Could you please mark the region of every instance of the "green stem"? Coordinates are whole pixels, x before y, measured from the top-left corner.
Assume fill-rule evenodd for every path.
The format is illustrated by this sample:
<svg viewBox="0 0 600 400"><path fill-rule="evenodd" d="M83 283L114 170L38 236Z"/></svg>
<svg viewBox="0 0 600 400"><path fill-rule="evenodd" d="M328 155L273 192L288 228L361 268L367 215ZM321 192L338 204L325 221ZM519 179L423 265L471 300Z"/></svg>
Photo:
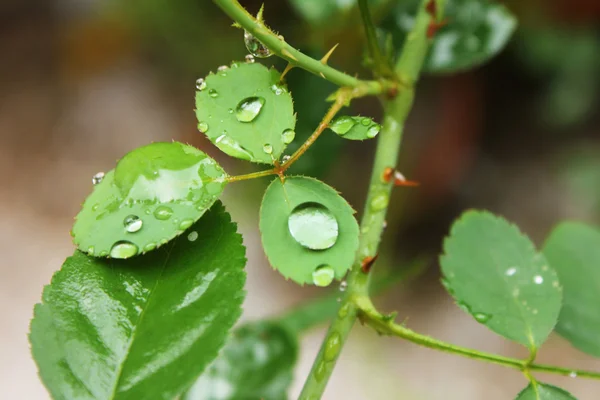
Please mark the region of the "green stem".
<svg viewBox="0 0 600 400"><path fill-rule="evenodd" d="M292 65L300 67L337 85L343 87L350 87L358 89L360 93L364 95L371 94L380 94L396 86L396 83L389 81L373 81L361 80L352 76L335 69L320 61L312 58L304 54L288 44L283 38L272 31L243 8L237 0L213 0L228 16L238 23L241 27L263 43L273 53L286 60Z"/></svg>
<svg viewBox="0 0 600 400"><path fill-rule="evenodd" d="M252 173L234 176L228 176L226 179L227 182L234 182L253 179L277 174L277 170L273 169L269 169L271 170L265 170Z"/></svg>
<svg viewBox="0 0 600 400"><path fill-rule="evenodd" d="M557 374L567 376L575 376L596 379L600 379L600 372L576 370L561 367L531 363L529 359L522 360L479 351L477 350L454 345L415 332L401 325L395 323L389 318L387 318L375 310L369 298L364 296L354 298L356 304L359 309L359 317L363 322L372 327L379 333L399 337L414 343L425 347L459 355L473 359L480 360L513 368L524 372L529 377L529 371L536 371Z"/></svg>
<svg viewBox="0 0 600 400"><path fill-rule="evenodd" d="M368 50L372 58L374 72L379 76L393 76L393 72L389 64L385 58L382 52L377 39L375 27L373 22L368 3L368 0L358 0L358 5L363 22Z"/></svg>
<svg viewBox="0 0 600 400"><path fill-rule="evenodd" d="M363 273L361 266L363 258L375 256L379 246L389 199L393 184L380 179L387 168L396 166L405 121L413 102L413 84L409 87L401 90L396 98L386 101L383 125L378 141L366 205L361 224L361 235L356 259L348 278L348 289L340 305L337 316L331 324L300 395L300 399L309 400L321 398L340 352L356 319L358 309L353 299L358 296L368 296L369 274ZM419 10L413 30L408 35L400 58L396 66L396 71L400 77L414 83L418 78L429 44L426 33L430 18L426 10L427 1L423 0Z"/></svg>

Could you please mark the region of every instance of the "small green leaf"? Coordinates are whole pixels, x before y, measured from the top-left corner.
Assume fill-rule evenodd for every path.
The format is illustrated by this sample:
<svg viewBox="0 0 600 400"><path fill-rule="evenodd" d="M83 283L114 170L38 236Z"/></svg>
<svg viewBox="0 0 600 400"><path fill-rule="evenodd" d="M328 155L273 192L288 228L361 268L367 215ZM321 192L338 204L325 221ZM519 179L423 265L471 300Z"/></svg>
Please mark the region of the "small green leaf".
<svg viewBox="0 0 600 400"><path fill-rule="evenodd" d="M542 254L537 253L531 241L514 226L503 219L488 212L480 211L467 211L453 225L449 236L444 243L444 254L440 258L443 274L444 285L460 306L474 316L476 320L500 335L524 345L533 352L544 342L556 323L561 306L561 288L555 271L550 267Z"/></svg>
<svg viewBox="0 0 600 400"><path fill-rule="evenodd" d="M425 70L429 72L442 73L454 72L471 68L482 64L500 52L508 42L516 28L517 24L516 18L504 5L488 0L455 0L448 2L445 13L449 23L436 33L428 58L425 64Z"/></svg>
<svg viewBox="0 0 600 400"><path fill-rule="evenodd" d="M553 230L546 242L543 251L550 264L557 272L563 287L564 304L561 310L556 330L561 335L577 348L589 354L600 357L600 292L600 231L584 224L571 222L561 224Z"/></svg>
<svg viewBox="0 0 600 400"><path fill-rule="evenodd" d="M100 180L100 175L93 180L97 183L78 214L72 231L74 242L80 250L94 256L110 256L114 258L126 258L152 250L163 245L187 229L204 214L218 198L224 189L226 174L218 164L204 153L191 146L175 142L171 143L154 143L134 150L121 159L114 170L109 172Z"/></svg>
<svg viewBox="0 0 600 400"><path fill-rule="evenodd" d="M241 313L241 304L244 298L245 260L242 240L228 214L219 202L184 235L159 250L127 261L92 258L78 251L68 259L44 289L42 303L35 306L30 335L31 348L42 380L54 398L66 400L145 399L173 399L189 387L206 366L213 360L224 343L228 332Z"/></svg>
<svg viewBox="0 0 600 400"><path fill-rule="evenodd" d="M381 129L381 126L370 118L366 117L348 116L340 116L335 119L328 127L339 136L351 140L360 140L371 139L377 136Z"/></svg>
<svg viewBox="0 0 600 400"><path fill-rule="evenodd" d="M198 127L220 150L233 157L259 163L273 164L279 158L286 147L294 138L295 120L292 98L286 86L280 82L281 76L276 70L267 68L260 63L233 63L230 68L223 69L206 77L198 87L196 94L196 115L199 123Z"/></svg>
<svg viewBox="0 0 600 400"><path fill-rule="evenodd" d="M576 398L566 391L560 388L550 385L537 382L531 384L518 394L516 400L577 400Z"/></svg>
<svg viewBox="0 0 600 400"><path fill-rule="evenodd" d="M271 265L286 277L300 284L308 283L322 285L332 283L326 278L332 270L334 278L341 279L352 265L358 245L358 225L353 215L354 211L342 197L331 187L315 179L304 177L287 177L284 184L277 177L268 188L263 199L260 212L260 228L263 247Z"/></svg>
<svg viewBox="0 0 600 400"><path fill-rule="evenodd" d="M297 359L298 345L296 337L279 324L267 322L260 322L245 325L235 330L218 357L205 371L183 398L183 400L230 400L247 399L280 400L287 398L287 390L291 383L293 368Z"/></svg>

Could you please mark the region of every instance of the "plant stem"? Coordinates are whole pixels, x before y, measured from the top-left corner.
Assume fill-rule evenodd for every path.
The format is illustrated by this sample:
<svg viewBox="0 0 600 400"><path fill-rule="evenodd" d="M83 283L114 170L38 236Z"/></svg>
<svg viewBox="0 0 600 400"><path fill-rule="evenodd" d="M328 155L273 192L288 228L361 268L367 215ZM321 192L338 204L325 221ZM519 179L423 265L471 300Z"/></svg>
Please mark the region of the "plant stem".
<svg viewBox="0 0 600 400"><path fill-rule="evenodd" d="M249 13L239 4L237 0L213 0L225 13L235 21L244 29L268 47L271 52L286 60L294 66L298 66L335 84L342 87L350 87L355 88L364 95L371 94L379 94L397 86L396 82L388 81L361 80L352 76L335 69L320 61L312 58L304 54L288 44L284 39L272 31L262 22L258 20Z"/></svg>
<svg viewBox="0 0 600 400"><path fill-rule="evenodd" d="M568 376L576 376L596 379L600 379L600 372L576 370L553 366L532 363L529 359L522 360L479 351L477 350L454 345L415 332L401 325L395 323L389 318L387 318L376 311L368 297L363 296L355 298L361 320L375 329L378 333L385 334L402 338L425 347L442 351L460 355L473 359L481 360L517 369L528 374L528 371L536 371L556 374Z"/></svg>
<svg viewBox="0 0 600 400"><path fill-rule="evenodd" d="M364 274L360 265L365 257L372 257L376 255L379 245L389 198L394 183L382 181L381 177L386 168L396 166L405 120L412 106L413 100L413 84L409 87L400 91L397 97L384 103L385 112L382 130L379 136L364 214L361 223L361 235L356 259L348 278L348 289L340 305L337 316L331 324L300 395L300 399L307 400L317 399L321 397L334 368L335 363L355 321L358 309L353 299L358 296L368 296L369 274ZM426 9L427 0L423 0L418 13L414 27L407 37L402 53L396 67L397 74L403 79L413 83L417 80L429 45L426 33L431 18Z"/></svg>
<svg viewBox="0 0 600 400"><path fill-rule="evenodd" d="M226 179L227 182L234 182L253 179L272 175L276 175L278 173L276 169L271 169L269 170L265 170L252 173L234 176L228 176Z"/></svg>
<svg viewBox="0 0 600 400"><path fill-rule="evenodd" d="M363 22L368 50L372 58L374 72L379 76L393 76L393 72L388 62L382 54L376 34L375 26L374 26L369 7L368 0L358 0L358 5Z"/></svg>

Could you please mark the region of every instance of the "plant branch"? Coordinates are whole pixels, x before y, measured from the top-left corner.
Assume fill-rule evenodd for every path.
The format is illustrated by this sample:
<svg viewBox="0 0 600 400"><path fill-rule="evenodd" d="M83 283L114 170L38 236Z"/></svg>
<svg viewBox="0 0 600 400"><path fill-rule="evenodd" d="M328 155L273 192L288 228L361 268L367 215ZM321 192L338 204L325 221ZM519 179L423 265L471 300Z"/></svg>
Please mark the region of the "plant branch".
<svg viewBox="0 0 600 400"><path fill-rule="evenodd" d="M272 31L261 21L257 19L249 13L241 6L237 0L213 0L228 16L236 22L244 29L268 47L271 52L284 59L294 66L298 66L335 84L342 87L350 87L358 89L362 95L383 93L390 89L395 87L397 83L390 81L373 81L361 80L331 67L319 60L314 59L304 54L288 44L283 38Z"/></svg>
<svg viewBox="0 0 600 400"><path fill-rule="evenodd" d="M399 324L394 323L392 319L383 315L376 311L368 297L363 296L354 298L359 310L359 318L365 323L373 328L381 334L400 337L416 344L429 348L460 355L469 358L488 362L501 365L519 370L528 373L528 371L535 371L562 375L576 377L574 376L596 379L600 379L600 372L577 370L554 366L533 363L528 359L522 360L479 351L477 350L454 345L415 332Z"/></svg>
<svg viewBox="0 0 600 400"><path fill-rule="evenodd" d="M368 0L358 0L358 5L363 22L368 50L371 56L373 63L373 70L377 76L382 76L393 77L394 73L391 67L382 52L378 42L375 28L370 11L368 3Z"/></svg>
<svg viewBox="0 0 600 400"><path fill-rule="evenodd" d="M279 172L275 169L271 169L269 170L265 170L252 173L234 176L228 176L226 179L227 182L234 182L253 179L273 175L275 175Z"/></svg>
<svg viewBox="0 0 600 400"><path fill-rule="evenodd" d="M348 278L348 288L339 307L337 315L331 324L300 395L300 399L304 400L321 398L340 352L356 320L358 308L353 300L356 296L368 296L369 274L363 272L361 267L363 259L377 255L389 199L393 184L382 178L385 170L396 166L405 121L413 103L413 87L424 61L430 41L427 37L427 30L431 17L426 9L427 0L422 0L413 29L408 35L400 58L395 69L400 79L413 83L407 88L400 91L396 97L384 103L384 116L382 130L379 135L366 204L361 223L361 235L356 259Z"/></svg>

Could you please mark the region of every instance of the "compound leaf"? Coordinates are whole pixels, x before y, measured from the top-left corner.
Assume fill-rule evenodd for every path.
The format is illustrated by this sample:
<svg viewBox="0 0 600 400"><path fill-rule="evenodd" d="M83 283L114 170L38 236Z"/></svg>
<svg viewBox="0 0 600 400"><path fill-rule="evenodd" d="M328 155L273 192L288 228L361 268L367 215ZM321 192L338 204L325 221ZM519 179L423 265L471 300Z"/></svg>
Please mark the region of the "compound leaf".
<svg viewBox="0 0 600 400"><path fill-rule="evenodd" d="M514 226L504 219L483 211L467 211L453 225L449 236L444 242L444 254L440 258L444 285L460 306L471 314L476 320L502 336L528 347L531 351L535 351L545 340L556 324L561 306L562 290L556 273L548 264L544 256L538 253L531 241Z"/></svg>
<svg viewBox="0 0 600 400"><path fill-rule="evenodd" d="M293 369L297 358L298 348L297 338L281 325L269 322L259 322L245 325L236 329L226 343L219 356L205 371L183 398L183 400L226 400L249 399L278 400L287 398L287 390L292 381Z"/></svg>
<svg viewBox="0 0 600 400"><path fill-rule="evenodd" d="M566 391L560 388L550 385L537 382L531 384L517 395L516 400L578 400Z"/></svg>
<svg viewBox="0 0 600 400"><path fill-rule="evenodd" d="M41 304L35 306L30 335L31 348L42 380L54 398L66 400L143 399L173 399L189 387L206 366L213 360L224 343L228 332L241 313L241 304L245 295L244 249L241 237L221 204L216 204L202 219L169 245L148 254L125 261L90 257L78 251L66 260L61 269L53 276L51 284L45 287Z"/></svg>
<svg viewBox="0 0 600 400"><path fill-rule="evenodd" d="M196 95L196 114L198 121L198 127L220 150L233 157L259 163L273 164L279 158L286 147L294 138L295 118L292 98L286 86L280 82L281 76L276 70L267 68L260 63L233 63L230 68L210 74L198 84Z"/></svg>
<svg viewBox="0 0 600 400"><path fill-rule="evenodd" d="M563 297L564 304L561 310L556 330L561 335L577 348L589 354L600 357L600 310L598 306L600 302L600 231L594 228L581 223L568 222L561 224L553 230L546 242L543 251L550 264L557 272L564 289Z"/></svg>
<svg viewBox="0 0 600 400"><path fill-rule="evenodd" d="M285 178L283 183L279 178L275 179L267 189L262 202L260 213L260 228L263 247L271 265L284 276L300 284L311 283L321 286L327 286L335 279L341 279L352 265L358 245L359 232L353 209L348 204L333 188L315 179L297 176Z"/></svg>
<svg viewBox="0 0 600 400"><path fill-rule="evenodd" d="M126 258L153 250L182 233L203 215L218 198L224 189L226 174L218 164L204 153L189 145L174 143L154 143L134 150L121 159L114 170L107 173L96 185L77 216L72 232L75 243L81 251L93 256Z"/></svg>

